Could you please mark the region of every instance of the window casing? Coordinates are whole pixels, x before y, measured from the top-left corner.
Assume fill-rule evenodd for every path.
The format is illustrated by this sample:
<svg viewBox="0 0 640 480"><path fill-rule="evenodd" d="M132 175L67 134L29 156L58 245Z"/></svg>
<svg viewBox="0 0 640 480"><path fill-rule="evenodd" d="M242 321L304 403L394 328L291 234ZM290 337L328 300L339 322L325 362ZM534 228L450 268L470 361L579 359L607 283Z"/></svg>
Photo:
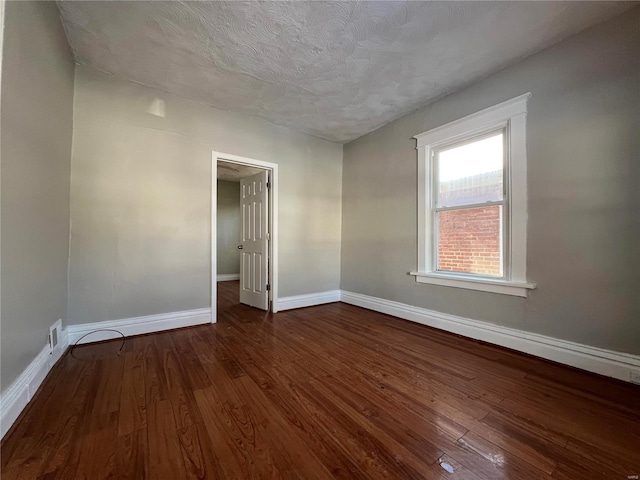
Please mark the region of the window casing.
<svg viewBox="0 0 640 480"><path fill-rule="evenodd" d="M526 280L526 106L530 94L526 94L416 136L418 143L418 269L411 273L419 283L426 283L527 297L527 290L536 286ZM468 249L471 242L473 248L482 248L483 254L466 255L466 263L457 263L455 249ZM460 225L461 220L469 230L447 228L454 222ZM469 242L461 233L476 240ZM487 243L480 247L480 241Z"/></svg>

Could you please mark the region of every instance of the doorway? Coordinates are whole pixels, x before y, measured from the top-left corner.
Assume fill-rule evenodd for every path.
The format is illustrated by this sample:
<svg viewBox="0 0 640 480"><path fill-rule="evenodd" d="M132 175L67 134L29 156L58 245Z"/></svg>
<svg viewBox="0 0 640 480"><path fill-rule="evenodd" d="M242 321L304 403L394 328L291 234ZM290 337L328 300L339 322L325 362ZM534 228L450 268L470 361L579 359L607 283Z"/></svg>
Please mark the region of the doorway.
<svg viewBox="0 0 640 480"><path fill-rule="evenodd" d="M239 302L266 311L277 312L278 270L278 220L277 216L278 194L278 164L213 151L212 158L211 279L211 301L212 323L217 322L218 298L218 282L225 282L223 291L228 292L237 287L237 291ZM218 219L218 193L225 206ZM231 199L236 191L238 203L234 205Z"/></svg>

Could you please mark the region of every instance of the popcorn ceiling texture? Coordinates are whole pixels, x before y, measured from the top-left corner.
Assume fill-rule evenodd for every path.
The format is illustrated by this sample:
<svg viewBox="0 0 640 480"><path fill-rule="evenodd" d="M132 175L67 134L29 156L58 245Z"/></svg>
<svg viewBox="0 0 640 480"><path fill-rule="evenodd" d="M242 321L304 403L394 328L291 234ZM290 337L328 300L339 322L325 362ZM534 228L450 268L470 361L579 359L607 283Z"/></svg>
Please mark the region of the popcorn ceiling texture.
<svg viewBox="0 0 640 480"><path fill-rule="evenodd" d="M58 2L69 41L79 63L131 80L226 110L247 114L336 142L351 141L435 99L460 88L580 30L630 8L631 3L607 2L225 2L64 1Z"/></svg>

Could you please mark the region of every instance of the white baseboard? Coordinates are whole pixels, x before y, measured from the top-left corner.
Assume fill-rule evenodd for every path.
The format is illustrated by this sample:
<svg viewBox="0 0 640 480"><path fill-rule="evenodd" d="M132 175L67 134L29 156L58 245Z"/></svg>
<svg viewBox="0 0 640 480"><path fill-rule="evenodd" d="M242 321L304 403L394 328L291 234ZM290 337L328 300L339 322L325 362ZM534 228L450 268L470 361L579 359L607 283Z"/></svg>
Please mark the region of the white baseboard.
<svg viewBox="0 0 640 480"><path fill-rule="evenodd" d="M211 323L211 308L201 309L147 316L77 325L71 325L62 331L62 338L53 355L47 344L18 378L2 394L0 398L0 437L3 437L35 394L42 382L53 366L67 349L68 346L73 344L84 335L95 330L106 329L118 330L123 333L126 337L195 325ZM81 340L81 344L121 337L116 332L98 332Z"/></svg>
<svg viewBox="0 0 640 480"><path fill-rule="evenodd" d="M212 317L210 308L168 313L93 323L68 326L68 341L71 346L84 335L95 330L108 329L120 331L126 337L196 325L211 323ZM97 332L86 337L79 342L80 344L96 342L121 337L115 332Z"/></svg>
<svg viewBox="0 0 640 480"><path fill-rule="evenodd" d="M306 307L328 303L339 302L341 297L341 293L340 290L332 290L334 291L329 291L278 298L277 303L278 311L282 311L292 309Z"/></svg>
<svg viewBox="0 0 640 480"><path fill-rule="evenodd" d="M393 301L346 291L341 291L342 302L398 317L475 339L484 341L585 370L621 380L630 382L633 374L640 376L640 356L598 348L484 322L438 312Z"/></svg>
<svg viewBox="0 0 640 480"><path fill-rule="evenodd" d="M26 368L2 394L0 397L0 438L3 438L7 432L33 397L47 375L66 350L68 346L66 330L62 330L62 336L59 340L58 348L53 352L47 343Z"/></svg>
<svg viewBox="0 0 640 480"><path fill-rule="evenodd" d="M217 282L239 280L240 278L240 274L238 273L234 273L236 274L218 274L216 277Z"/></svg>
<svg viewBox="0 0 640 480"><path fill-rule="evenodd" d="M640 356L607 350L465 318L438 312L393 301L346 291L335 290L324 292L286 297L278 299L279 311L340 301L494 344L624 381L630 381L632 373L640 377ZM48 344L44 347L22 373L0 396L0 439L4 436L35 394L44 379L66 349L84 334L100 329L115 329L127 336L149 333L211 322L211 309L201 309L87 324L68 326L63 332L61 343L56 355L52 355ZM112 332L100 332L83 339L81 344L120 337Z"/></svg>

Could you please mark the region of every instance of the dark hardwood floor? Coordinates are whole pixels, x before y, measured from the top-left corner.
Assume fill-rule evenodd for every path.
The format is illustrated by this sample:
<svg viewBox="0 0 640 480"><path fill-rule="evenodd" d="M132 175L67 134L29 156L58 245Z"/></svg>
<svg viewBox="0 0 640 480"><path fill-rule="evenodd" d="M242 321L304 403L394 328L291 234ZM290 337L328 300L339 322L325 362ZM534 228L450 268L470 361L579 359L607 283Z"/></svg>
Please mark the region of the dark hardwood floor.
<svg viewBox="0 0 640 480"><path fill-rule="evenodd" d="M337 303L271 315L237 304L238 282L219 283L219 323L127 339L123 353L117 357L118 341L80 347L57 363L35 398L1 444L1 480L26 479L236 479L259 478L314 479L342 478L445 479L627 479L640 474L640 388L348 305Z"/></svg>

